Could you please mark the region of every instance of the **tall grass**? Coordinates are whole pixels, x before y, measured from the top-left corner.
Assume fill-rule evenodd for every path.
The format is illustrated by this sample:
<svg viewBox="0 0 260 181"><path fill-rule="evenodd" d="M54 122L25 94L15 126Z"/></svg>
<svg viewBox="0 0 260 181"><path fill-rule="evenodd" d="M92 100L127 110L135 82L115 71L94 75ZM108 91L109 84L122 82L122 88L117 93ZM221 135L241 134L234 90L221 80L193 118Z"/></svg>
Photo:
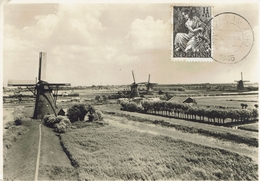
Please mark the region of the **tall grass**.
<svg viewBox="0 0 260 181"><path fill-rule="evenodd" d="M3 138L3 150L4 166L5 168L5 164L7 157L7 153L10 148L12 148L13 144L19 139L20 135L24 135L29 129L27 127L28 123L32 120L24 115L26 111L25 112L23 108L16 108L13 113L14 117L14 120L11 121L6 124L5 127L9 129L4 133Z"/></svg>
<svg viewBox="0 0 260 181"><path fill-rule="evenodd" d="M112 114L115 116L125 117L130 120L134 121L143 122L154 124L157 124L162 126L175 128L177 130L184 132L193 133L197 133L206 136L211 136L216 138L225 140L229 141L233 141L237 143L241 143L246 144L250 146L258 147L258 139L253 137L250 137L232 133L219 131L208 130L201 128L199 128L188 126L178 124L174 124L167 121L140 117L127 114L124 113L110 112L103 111L103 113Z"/></svg>
<svg viewBox="0 0 260 181"><path fill-rule="evenodd" d="M94 126L89 126L84 128L70 131L61 136L61 142L70 154L69 156L77 163L77 168L79 179L98 179L113 180L117 179L130 180L159 180L157 179L172 180L181 179L192 180L197 179L202 180L215 180L219 179L226 180L258 180L258 165L253 163L252 159L238 154L219 149L198 145L183 141L173 139L169 137L161 136L155 136L150 134L120 129L110 126L104 126L100 127Z"/></svg>

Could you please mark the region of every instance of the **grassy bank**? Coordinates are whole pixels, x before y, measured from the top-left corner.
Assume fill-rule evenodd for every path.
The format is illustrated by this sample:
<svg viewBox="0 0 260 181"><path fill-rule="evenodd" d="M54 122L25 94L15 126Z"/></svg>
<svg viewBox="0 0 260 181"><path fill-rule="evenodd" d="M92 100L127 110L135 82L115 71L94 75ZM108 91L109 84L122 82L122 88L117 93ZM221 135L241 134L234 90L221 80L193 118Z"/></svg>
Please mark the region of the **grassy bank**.
<svg viewBox="0 0 260 181"><path fill-rule="evenodd" d="M7 154L8 150L12 148L13 144L18 140L29 130L28 128L31 121L32 120L24 116L24 108L18 107L9 112L8 120L6 120L5 121L6 117L4 117L4 128L5 128L3 136L3 150L4 164L4 168L7 158ZM23 122L23 125L16 125L16 120L21 120L19 121Z"/></svg>
<svg viewBox="0 0 260 181"><path fill-rule="evenodd" d="M258 147L258 139L253 137L251 137L248 135L242 135L234 133L230 130L230 132L226 132L222 131L220 127L218 131L211 129L195 128L197 127L188 126L177 124L172 123L168 121L149 118L145 118L132 115L128 114L130 113L119 112L102 111L106 114L111 114L115 116L124 117L125 117L130 120L135 121L144 122L152 124L157 124L163 126L175 128L177 130L184 132L193 133L197 133L206 136L211 136L216 138L225 140L229 141L233 141L237 143L241 143L246 144L250 146L253 146Z"/></svg>
<svg viewBox="0 0 260 181"><path fill-rule="evenodd" d="M127 180L137 179L144 180L165 179L172 180L181 179L192 180L190 179L209 180L221 179L228 180L258 180L257 172L258 166L253 163L252 159L247 157L219 149L215 149L178 140L163 136L155 136L151 134L119 129L108 125L99 125L91 123L87 123L88 125L80 129L76 129L61 135L61 142L66 149L70 158L77 166L78 175L80 179L102 179L109 180L120 179Z"/></svg>
<svg viewBox="0 0 260 181"><path fill-rule="evenodd" d="M257 124L259 123L253 123L255 124L251 124L239 126L237 127L242 130L246 130L251 131L258 132L259 125Z"/></svg>
<svg viewBox="0 0 260 181"><path fill-rule="evenodd" d="M37 152L39 135L38 128L39 122L35 121L25 121L22 125L11 128L8 129L4 136L4 146L8 145L8 138L12 138L10 142L11 142L11 147L5 150L3 154L4 156L4 169L3 167L4 175L4 180L33 180L35 168Z"/></svg>

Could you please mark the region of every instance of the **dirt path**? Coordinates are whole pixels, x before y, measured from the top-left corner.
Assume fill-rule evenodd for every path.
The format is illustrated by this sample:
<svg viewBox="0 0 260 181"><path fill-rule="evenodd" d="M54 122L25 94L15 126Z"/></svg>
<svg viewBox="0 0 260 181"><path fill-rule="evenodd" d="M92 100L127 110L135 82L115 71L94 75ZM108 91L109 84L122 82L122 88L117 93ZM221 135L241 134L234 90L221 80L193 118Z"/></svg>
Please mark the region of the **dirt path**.
<svg viewBox="0 0 260 181"><path fill-rule="evenodd" d="M34 180L36 180L34 181L38 180L38 176L39 166L40 159L41 147L42 133L41 128L41 124L39 124L39 137L38 148L37 159L36 163L35 176Z"/></svg>
<svg viewBox="0 0 260 181"><path fill-rule="evenodd" d="M63 149L60 143L59 137L55 135L55 133L52 128L49 128L43 125L41 126L42 130L42 140L41 149L40 162L38 180L77 180L77 175L75 174L75 170L67 156L63 150Z"/></svg>
<svg viewBox="0 0 260 181"><path fill-rule="evenodd" d="M53 129L47 127L43 125L39 126L40 122L34 120L27 124L28 131L23 135L17 139L18 140L11 145L13 145L7 152L5 165L4 170L4 180L76 180L78 179L75 168L71 164L60 143L59 137L54 134ZM39 139L40 135L40 127L41 129L41 140ZM41 143L39 147L39 140ZM41 150L38 152L39 148Z"/></svg>
<svg viewBox="0 0 260 181"><path fill-rule="evenodd" d="M125 129L128 129L141 132L147 132L155 135L159 135L168 136L173 138L182 140L206 146L222 149L237 153L243 155L247 156L251 158L257 163L258 159L258 148L254 147L251 147L244 144L239 144L232 142L220 140L212 137L208 137L204 136L198 134L184 133L173 128L162 127L162 126L144 123L137 122L129 120L127 118L108 115L104 115L105 121L114 126Z"/></svg>

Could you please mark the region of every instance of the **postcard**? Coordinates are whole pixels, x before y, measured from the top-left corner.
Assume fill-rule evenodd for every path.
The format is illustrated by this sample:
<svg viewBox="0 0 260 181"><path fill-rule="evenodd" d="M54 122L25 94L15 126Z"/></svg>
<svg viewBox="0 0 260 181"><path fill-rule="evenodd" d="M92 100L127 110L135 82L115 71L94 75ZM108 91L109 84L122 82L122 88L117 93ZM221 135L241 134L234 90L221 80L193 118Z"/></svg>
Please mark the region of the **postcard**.
<svg viewBox="0 0 260 181"><path fill-rule="evenodd" d="M1 106L0 116L2 116L1 152L3 156L1 162L0 179L5 180L258 180L259 114L259 1L177 1L173 0L159 1L91 1L47 1L41 2L12 0L2 3L2 25L3 54L0 69L2 73Z"/></svg>

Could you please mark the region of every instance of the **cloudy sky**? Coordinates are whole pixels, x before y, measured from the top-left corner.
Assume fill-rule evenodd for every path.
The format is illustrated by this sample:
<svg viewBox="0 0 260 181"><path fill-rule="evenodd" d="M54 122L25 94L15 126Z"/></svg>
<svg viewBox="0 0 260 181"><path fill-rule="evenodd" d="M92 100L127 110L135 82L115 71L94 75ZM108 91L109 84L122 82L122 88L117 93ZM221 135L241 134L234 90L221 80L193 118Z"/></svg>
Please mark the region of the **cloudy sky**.
<svg viewBox="0 0 260 181"><path fill-rule="evenodd" d="M47 52L47 82L70 82L72 86L85 85L108 85L129 84L133 82L131 70L134 70L137 83L147 81L148 75L151 74L151 82L166 84L191 83L228 83L240 79L240 72L244 73L244 78L253 82L258 82L257 72L259 71L258 56L258 8L255 4L251 5L247 4L214 4L214 14L227 11L239 13L249 21L254 31L255 41L250 54L243 60L235 64L222 64L214 61L210 62L177 62L171 61L171 31L172 27L171 7L172 3L154 4L143 3L139 4L95 4L91 3L77 4L73 3L61 4L22 4L8 3L3 6L3 83L5 87L9 79L34 80L38 73L39 52Z"/></svg>

